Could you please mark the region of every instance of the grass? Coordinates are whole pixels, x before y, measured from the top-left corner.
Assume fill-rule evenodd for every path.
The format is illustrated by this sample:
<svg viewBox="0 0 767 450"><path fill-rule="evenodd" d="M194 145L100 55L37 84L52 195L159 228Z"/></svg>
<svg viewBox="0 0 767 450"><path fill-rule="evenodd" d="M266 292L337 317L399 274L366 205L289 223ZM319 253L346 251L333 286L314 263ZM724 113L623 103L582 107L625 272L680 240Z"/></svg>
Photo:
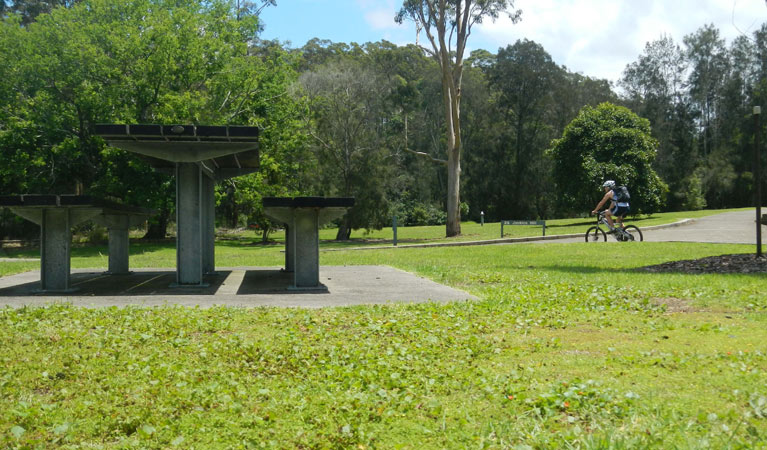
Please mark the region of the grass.
<svg viewBox="0 0 767 450"><path fill-rule="evenodd" d="M88 310L66 306L0 310L0 447L10 448L556 448L767 448L767 275L698 275L643 273L635 268L673 260L752 251L752 246L647 242L639 244L547 244L322 252L321 264L380 264L394 266L466 290L480 298L473 302L329 308L319 310L214 308L206 310L175 307ZM216 248L218 266L281 264L280 246L262 246L243 240L222 242ZM172 245L144 245L133 251L132 266L172 266L175 260ZM96 267L107 263L98 246L74 249L74 267Z"/></svg>
<svg viewBox="0 0 767 450"><path fill-rule="evenodd" d="M500 222L480 224L472 221L461 222L462 235L446 239L444 226L428 226L398 227L398 243L404 245L411 244L441 242L458 242L480 240L489 240L501 238L501 226ZM393 238L393 232L391 227L386 227L381 230L355 230L349 242L334 242L336 230L332 229L321 230L320 239L326 241L327 248L366 245L375 245L384 246L391 245ZM684 212L660 213L631 217L626 223L632 223L640 227L667 224L686 219L693 219L724 212L737 210L707 210ZM595 218L583 218L546 220L546 235L554 235L581 233L585 233L587 228L595 224ZM539 236L543 233L540 226L503 226L504 238ZM284 241L284 233L279 231L270 235L270 238L280 242ZM234 233L232 237L241 238L242 234Z"/></svg>

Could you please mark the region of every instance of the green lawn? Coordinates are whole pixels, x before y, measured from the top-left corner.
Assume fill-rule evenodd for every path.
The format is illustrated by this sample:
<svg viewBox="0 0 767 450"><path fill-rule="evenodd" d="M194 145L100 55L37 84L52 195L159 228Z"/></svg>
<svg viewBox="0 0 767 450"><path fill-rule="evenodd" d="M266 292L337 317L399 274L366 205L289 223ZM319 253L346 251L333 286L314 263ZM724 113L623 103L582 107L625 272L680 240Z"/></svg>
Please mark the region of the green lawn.
<svg viewBox="0 0 767 450"><path fill-rule="evenodd" d="M453 242L497 239L501 238L501 226L500 222L480 224L472 221L461 222L462 235L450 238L445 238L445 226L430 226L398 227L398 244L403 245L420 243ZM392 227L387 227L380 230L354 230L350 242L329 242L335 239L336 233L335 229L320 230L320 239L326 241L326 247L342 247L366 245L391 245L393 237ZM640 227L667 224L686 219L693 219L723 212L738 210L709 210L667 213L658 213L650 215L641 215L627 219L627 223L631 223ZM595 224L596 218L592 217L546 220L546 235L555 235L579 233L584 233L591 226ZM540 226L515 226L503 226L504 238L541 236L542 230ZM284 238L284 233L278 232L269 236L281 242Z"/></svg>
<svg viewBox="0 0 767 450"><path fill-rule="evenodd" d="M381 264L397 267L467 291L480 298L473 302L334 308L317 310L216 308L207 310L176 307L87 310L65 306L0 311L0 447L7 448L497 448L767 448L767 276L658 274L639 272L635 268L667 261L752 251L754 246L650 242L601 245L572 243L322 252L321 264ZM264 246L244 240L217 243L217 265L279 265L283 258L278 245ZM142 245L133 251L132 266L172 266L175 258L172 245ZM87 247L74 249L73 267L103 267L106 263L103 248ZM6 273L18 271L23 262L0 263Z"/></svg>

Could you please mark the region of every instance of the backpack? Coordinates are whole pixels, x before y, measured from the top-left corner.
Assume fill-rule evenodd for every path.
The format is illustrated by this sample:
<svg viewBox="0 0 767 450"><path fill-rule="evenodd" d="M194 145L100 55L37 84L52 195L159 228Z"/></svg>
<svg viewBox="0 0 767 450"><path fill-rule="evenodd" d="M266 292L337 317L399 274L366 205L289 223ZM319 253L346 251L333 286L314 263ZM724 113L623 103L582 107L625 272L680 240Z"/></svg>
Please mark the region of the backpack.
<svg viewBox="0 0 767 450"><path fill-rule="evenodd" d="M629 202L630 198L630 195L626 186L622 185L620 186L616 186L613 190L615 197L616 203L621 202Z"/></svg>

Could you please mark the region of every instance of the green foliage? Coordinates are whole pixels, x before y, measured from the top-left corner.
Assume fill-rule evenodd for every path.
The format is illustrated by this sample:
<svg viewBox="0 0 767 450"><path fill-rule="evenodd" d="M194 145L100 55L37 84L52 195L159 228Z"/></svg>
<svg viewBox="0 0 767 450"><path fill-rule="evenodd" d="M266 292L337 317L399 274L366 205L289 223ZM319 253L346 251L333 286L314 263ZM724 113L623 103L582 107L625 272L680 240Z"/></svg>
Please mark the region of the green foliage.
<svg viewBox="0 0 767 450"><path fill-rule="evenodd" d="M440 209L431 205L426 205L413 199L408 199L407 195L403 200L392 205L390 214L397 217L398 224L402 226L425 226L444 225L446 220L446 214Z"/></svg>
<svg viewBox="0 0 767 450"><path fill-rule="evenodd" d="M390 85L373 72L354 61L342 61L317 68L315 71L302 73L301 84L310 101L310 116L315 152L320 163L320 170L315 179L319 190L326 196L342 196L355 197L355 207L344 217L338 239L347 239L351 229L366 228L379 228L388 223L386 191L391 167L387 161L386 129L381 125L381 120L387 113L383 99L389 95Z"/></svg>
<svg viewBox="0 0 767 450"><path fill-rule="evenodd" d="M161 0L134 0L116 3L104 0L88 0L67 8L57 8L35 17L35 22L21 28L14 18L3 21L0 57L10 63L3 68L0 102L0 144L4 153L0 183L0 191L27 193L70 193L82 185L86 193L112 197L160 210L160 223L166 223L172 211L173 186L170 178L153 172L148 165L137 157L106 149L103 142L91 135L94 124L114 122L236 124L257 125L262 129L261 150L264 155L285 163L270 166L267 178L278 184L297 174L301 151L297 104L286 92L295 78L295 58L279 47L253 44L258 31L258 18L246 12L254 8L252 2L235 11L228 1L178 3ZM250 204L241 207L253 210Z"/></svg>
<svg viewBox="0 0 767 450"><path fill-rule="evenodd" d="M561 139L554 140L548 153L554 162L554 176L562 205L572 211L590 211L602 196L601 187L603 181L609 179L628 186L631 193L631 206L634 213L655 211L662 205L667 189L651 166L655 157L657 142L651 137L649 122L637 116L626 108L604 103L595 108L587 107L567 126Z"/></svg>
<svg viewBox="0 0 767 450"><path fill-rule="evenodd" d="M454 87L460 87L460 194L451 205L465 219L477 221L482 210L487 220L562 217L594 206L600 180L610 175L630 185L635 211L738 207L750 205L755 184L752 168L754 125L751 109L767 91L761 62L767 50L767 24L727 45L716 28L704 26L677 43L667 36L647 44L642 55L623 72L621 99L606 81L571 73L556 64L539 44L524 39L494 53L479 49L464 61L463 52L441 53L439 42L428 50L414 45L400 46L384 41L361 44L312 39L299 49L287 49L278 41L259 41L259 12L275 1L203 1L131 0L117 3L104 0L61 1L15 0L0 3L0 151L0 193L70 193L80 190L158 209L157 227L173 217L172 179L154 172L138 158L110 150L91 134L93 124L101 122L247 124L261 127L262 173L218 186L219 224L268 223L258 204L262 195L355 195L358 205L344 221L344 227L374 230L390 223L390 204L414 211L419 218L409 223L434 223L455 179L440 163L454 134L446 128L446 114L454 105L443 104L442 68L463 60L452 73ZM553 138L559 137L585 104L594 107L603 101L626 106L649 121L657 156L649 163L669 192L645 168L645 155L623 155L632 167L605 163L601 156L583 163L589 179L571 180L594 190L578 193L569 189L561 200L555 192L554 167L544 153ZM325 84L323 98L298 88L296 81L332 71L352 73L353 85L338 77L336 85L357 86L356 101L343 106L348 111L366 113L346 116L357 143L342 151L341 126L331 133L330 122L343 122L330 106L332 83ZM457 1L445 1L446 17L428 15L429 1L404 1L398 17L434 25L456 12ZM510 11L513 1L473 1L465 27ZM19 236L24 230L22 222L5 213L0 219L1 235ZM445 21L445 41L461 39L456 21ZM614 133L608 146L624 146L637 136ZM461 210L461 201L470 204L469 214Z"/></svg>
<svg viewBox="0 0 767 450"><path fill-rule="evenodd" d="M648 242L615 258L605 258L603 247L584 244L495 246L332 252L323 255L329 264L387 264L467 290L478 297L477 301L314 309L286 308L77 308L65 305L0 310L0 443L7 448L41 447L168 448L306 447L447 448L457 447L612 448L726 447L759 448L767 441L764 378L767 367L764 276L656 274L637 272L634 268L670 260L749 250L746 246ZM218 246L217 255L228 266L243 254L271 266L284 257L276 247L239 245L234 249ZM161 251L155 246L141 245L142 258ZM687 313L671 310L671 302L688 306ZM76 263L94 267L92 255L89 262L77 256ZM619 292L604 286L621 285Z"/></svg>

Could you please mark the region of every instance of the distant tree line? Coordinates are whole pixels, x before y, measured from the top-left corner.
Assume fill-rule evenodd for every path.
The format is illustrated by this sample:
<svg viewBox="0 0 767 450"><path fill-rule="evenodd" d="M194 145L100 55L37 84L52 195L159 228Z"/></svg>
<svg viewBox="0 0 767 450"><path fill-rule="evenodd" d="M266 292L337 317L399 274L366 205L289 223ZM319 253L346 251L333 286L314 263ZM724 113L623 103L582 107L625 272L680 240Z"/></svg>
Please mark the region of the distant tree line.
<svg viewBox="0 0 767 450"><path fill-rule="evenodd" d="M298 48L259 39L259 10L275 1L82 0L50 2L26 1L0 2L0 152L0 193L90 193L158 209L147 237L164 237L174 214L173 178L152 171L141 157L110 148L91 132L95 123L182 123L255 125L262 128L260 172L226 181L217 187L218 225L232 227L256 224L266 235L273 225L263 215L259 200L266 195L355 196L358 205L339 222L338 239L348 238L353 230L379 228L390 224L393 214L405 225L445 224L448 181L445 166L446 135L441 72L435 60L415 45L399 46L385 41L351 45L315 39ZM585 213L601 192L599 179L610 176L634 186L641 212L745 206L752 204L754 123L750 108L762 103L767 67L767 25L728 44L708 24L678 43L665 36L647 45L637 61L627 66L618 85L572 72L555 62L540 44L524 39L494 52L475 50L464 61L461 91L461 218L484 220L551 218ZM0 237L24 236L30 229L6 211L0 217ZM588 176L567 178L567 160L595 161L580 167ZM607 143L595 142L593 136L610 137Z"/></svg>

